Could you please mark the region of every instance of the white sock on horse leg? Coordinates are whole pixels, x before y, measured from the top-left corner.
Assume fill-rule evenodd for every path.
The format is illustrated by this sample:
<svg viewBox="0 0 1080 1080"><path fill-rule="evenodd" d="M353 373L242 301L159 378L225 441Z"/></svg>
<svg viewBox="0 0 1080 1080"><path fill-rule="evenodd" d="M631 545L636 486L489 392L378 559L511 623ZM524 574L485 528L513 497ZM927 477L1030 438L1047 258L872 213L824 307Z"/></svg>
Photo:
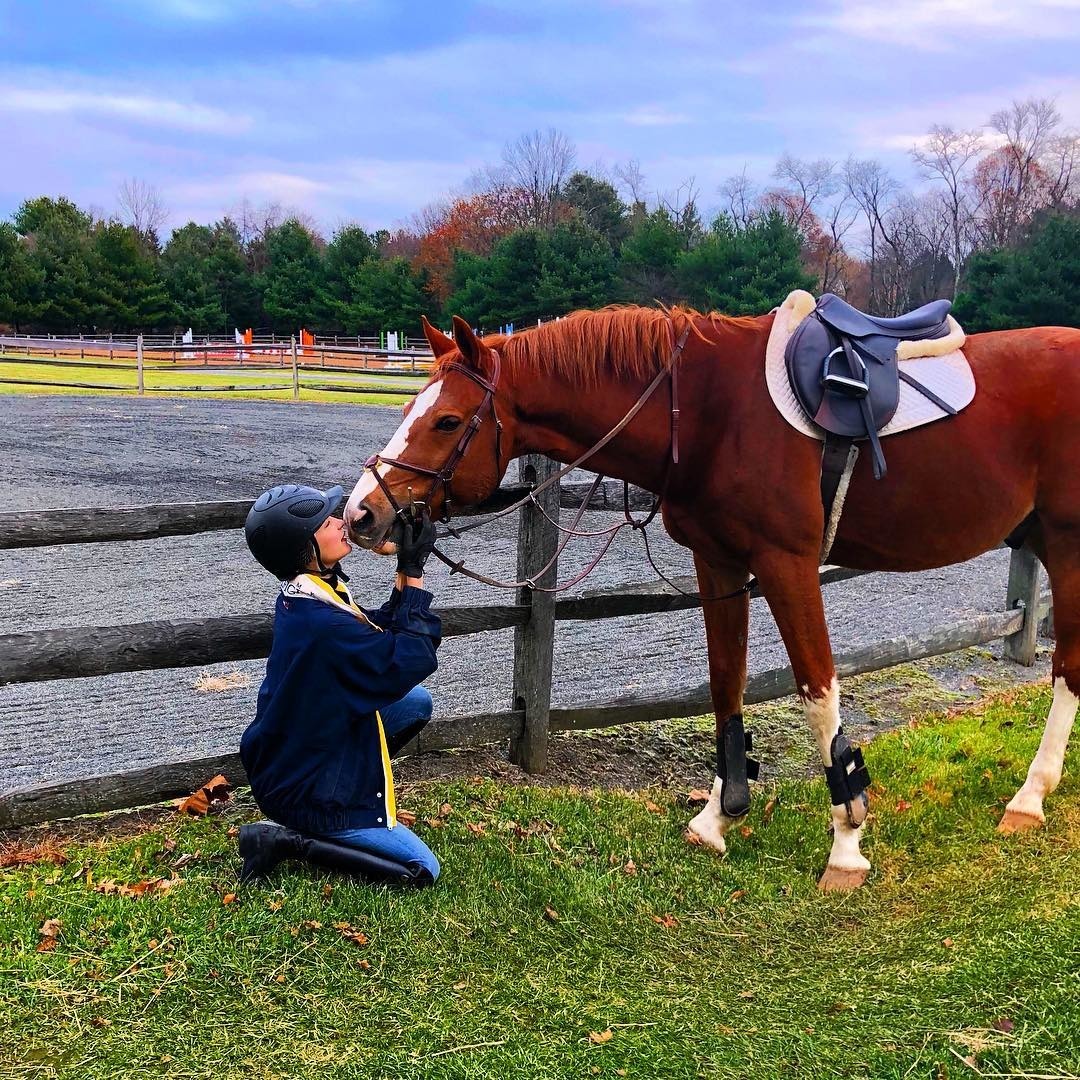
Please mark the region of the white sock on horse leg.
<svg viewBox="0 0 1080 1080"><path fill-rule="evenodd" d="M1054 696L1044 732L1037 752L1029 768L1025 782L1007 806L1007 811L1044 821L1043 799L1055 789L1060 781L1066 749L1080 699L1068 689L1063 677L1054 679Z"/></svg>
<svg viewBox="0 0 1080 1080"><path fill-rule="evenodd" d="M728 816L721 811L721 796L723 781L718 775L715 780L707 805L689 822L689 829L707 845L722 853L726 851L725 835L739 819Z"/></svg>
<svg viewBox="0 0 1080 1080"><path fill-rule="evenodd" d="M827 767L832 765L831 749L833 740L840 727L839 696L838 680L834 676L824 697L808 697L808 688L804 688L802 699L807 722L817 742L823 765ZM832 806L833 843L828 862L828 867L841 870L864 871L870 869L870 863L859 851L862 826L851 827L845 806Z"/></svg>

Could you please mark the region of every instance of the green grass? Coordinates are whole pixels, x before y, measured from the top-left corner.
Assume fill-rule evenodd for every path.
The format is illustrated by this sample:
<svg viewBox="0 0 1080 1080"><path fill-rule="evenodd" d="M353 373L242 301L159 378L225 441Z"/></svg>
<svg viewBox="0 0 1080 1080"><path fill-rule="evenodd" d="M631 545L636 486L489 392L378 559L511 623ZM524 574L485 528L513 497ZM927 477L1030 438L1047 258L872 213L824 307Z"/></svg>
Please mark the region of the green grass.
<svg viewBox="0 0 1080 1080"><path fill-rule="evenodd" d="M144 385L149 390L147 396L261 400L292 400L291 372L288 368L267 370L259 378L239 377L212 369L177 371L148 364L144 370ZM131 395L137 391L137 372L121 368L98 368L72 363L43 365L0 360L0 379L24 379L39 383L56 382L124 386L126 390L102 390L90 385L79 387L0 383L0 394ZM306 401L347 402L399 407L411 397L411 393L391 394L367 394L308 389L304 385L305 380L324 384L328 379L314 371L301 374L300 400ZM188 386L238 386L244 389L234 390L185 392L174 388ZM280 390L259 390L247 388L249 382L258 385L286 386Z"/></svg>
<svg viewBox="0 0 1080 1080"><path fill-rule="evenodd" d="M233 813L201 820L167 819L147 833L72 847L66 867L41 864L0 873L0 1075L6 1077L859 1077L1062 1076L1080 1074L1080 805L1075 750L1044 832L1005 838L994 827L1035 750L1051 697L1046 686L1014 692L953 718L933 717L876 740L867 756L876 779L867 849L875 867L867 888L850 895L820 895L813 884L828 852L822 782L781 781L767 821L764 792L726 859L684 843L685 794L662 790L628 793L499 786L487 780L428 783L401 800L426 819L451 805L444 827L417 826L443 862L444 876L433 890L405 894L289 867L260 887L238 888ZM183 854L182 882L165 893L134 899L94 892L83 880L130 882L165 875ZM56 950L37 953L40 926L53 917L62 921ZM367 945L346 940L335 921L364 932Z"/></svg>

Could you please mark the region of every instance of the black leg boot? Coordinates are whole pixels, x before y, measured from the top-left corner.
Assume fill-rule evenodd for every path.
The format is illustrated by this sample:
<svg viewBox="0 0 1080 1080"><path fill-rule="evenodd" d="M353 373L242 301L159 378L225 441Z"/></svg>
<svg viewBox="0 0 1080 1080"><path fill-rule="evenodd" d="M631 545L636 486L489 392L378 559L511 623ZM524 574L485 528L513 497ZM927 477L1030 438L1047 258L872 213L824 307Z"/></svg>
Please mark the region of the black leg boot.
<svg viewBox="0 0 1080 1080"><path fill-rule="evenodd" d="M428 870L419 863L413 862L405 864L328 840L303 837L301 858L313 865L347 874L372 882L383 882L418 887L432 884L434 879Z"/></svg>
<svg viewBox="0 0 1080 1080"><path fill-rule="evenodd" d="M301 846L304 838L298 833L270 821L262 821L240 827L238 841L239 851L244 860L240 878L242 882L266 876L284 859L301 857Z"/></svg>
<svg viewBox="0 0 1080 1080"><path fill-rule="evenodd" d="M430 721L430 718L422 718L401 731L389 736L387 740L388 753L391 758L396 757L400 751L424 729Z"/></svg>

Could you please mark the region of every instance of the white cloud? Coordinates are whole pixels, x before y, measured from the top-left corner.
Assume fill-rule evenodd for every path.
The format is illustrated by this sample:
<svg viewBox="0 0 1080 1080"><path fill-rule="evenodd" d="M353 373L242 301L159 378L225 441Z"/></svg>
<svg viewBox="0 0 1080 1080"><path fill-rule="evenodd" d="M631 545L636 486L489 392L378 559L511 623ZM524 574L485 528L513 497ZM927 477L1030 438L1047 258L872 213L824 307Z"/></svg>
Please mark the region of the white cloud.
<svg viewBox="0 0 1080 1080"><path fill-rule="evenodd" d="M649 127L657 127L677 125L689 123L691 119L686 113L675 111L659 105L642 105L621 116L623 122L634 126Z"/></svg>
<svg viewBox="0 0 1080 1080"><path fill-rule="evenodd" d="M830 11L799 16L795 21L801 25L838 35L856 37L933 52L971 46L973 38L1022 39L1050 39L1057 40L1080 37L1080 0L890 0L886 3L861 0L838 0Z"/></svg>
<svg viewBox="0 0 1080 1080"><path fill-rule="evenodd" d="M167 99L98 90L44 88L32 89L0 88L0 108L15 112L29 112L63 114L78 114L137 121L174 129L221 134L234 134L249 126L250 120L215 107Z"/></svg>

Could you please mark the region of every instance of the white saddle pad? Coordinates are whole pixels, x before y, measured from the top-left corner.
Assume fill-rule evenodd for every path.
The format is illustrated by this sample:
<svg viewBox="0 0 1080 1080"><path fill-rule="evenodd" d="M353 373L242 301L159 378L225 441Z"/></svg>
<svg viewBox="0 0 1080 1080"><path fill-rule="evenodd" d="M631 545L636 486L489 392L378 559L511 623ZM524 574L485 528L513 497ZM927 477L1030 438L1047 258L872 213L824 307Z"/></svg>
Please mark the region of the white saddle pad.
<svg viewBox="0 0 1080 1080"><path fill-rule="evenodd" d="M963 332L950 315L951 332L948 338L920 343L905 342L903 351L913 358L900 360L900 368L959 411L973 400L976 390L974 376L960 346L964 341ZM814 308L816 301L807 291L794 290L776 311L776 316L767 345L765 366L768 389L776 408L790 425L802 433L823 441L826 434L806 416L791 387L785 364L785 350L792 333ZM918 391L901 381L899 403L895 417L878 434L882 437L916 428L949 415ZM930 355L944 345L951 350L939 355L918 356L921 345Z"/></svg>

